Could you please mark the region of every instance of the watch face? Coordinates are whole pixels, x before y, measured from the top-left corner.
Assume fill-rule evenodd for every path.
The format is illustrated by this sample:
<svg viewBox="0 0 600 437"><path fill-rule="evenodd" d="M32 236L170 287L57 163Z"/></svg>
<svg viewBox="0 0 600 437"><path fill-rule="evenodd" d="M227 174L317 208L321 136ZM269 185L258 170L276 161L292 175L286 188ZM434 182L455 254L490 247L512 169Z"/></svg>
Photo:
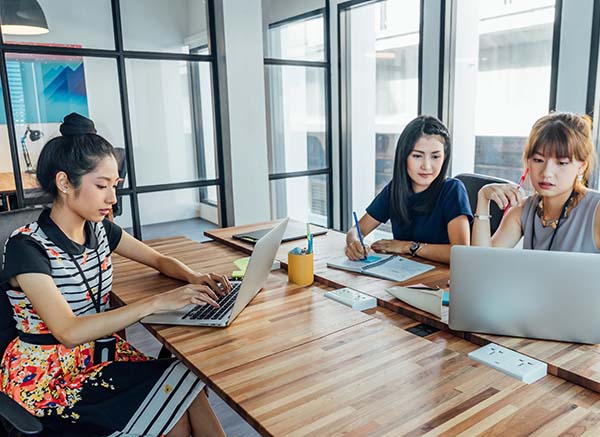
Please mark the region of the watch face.
<svg viewBox="0 0 600 437"><path fill-rule="evenodd" d="M417 242L411 242L410 248L411 252L414 251L415 251L419 248L420 244Z"/></svg>

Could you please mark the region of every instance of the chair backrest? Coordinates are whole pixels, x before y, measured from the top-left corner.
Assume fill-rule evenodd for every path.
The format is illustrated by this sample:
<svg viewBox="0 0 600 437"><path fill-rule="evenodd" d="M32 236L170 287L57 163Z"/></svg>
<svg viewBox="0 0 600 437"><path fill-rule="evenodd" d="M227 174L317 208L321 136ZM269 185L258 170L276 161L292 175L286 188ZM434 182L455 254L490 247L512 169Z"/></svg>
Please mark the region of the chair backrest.
<svg viewBox="0 0 600 437"><path fill-rule="evenodd" d="M127 175L127 167L125 148L114 148L115 157L116 157L118 165L118 171L119 177L123 180L117 185L117 189L122 188L124 184L124 181ZM117 196L117 203L113 207L113 215L117 216L122 214L121 196Z"/></svg>
<svg viewBox="0 0 600 437"><path fill-rule="evenodd" d="M508 180L491 176L478 174L463 173L456 176L455 177L463 182L466 188L471 208L474 214L477 206L477 196L480 189L484 186L493 183L511 183ZM502 219L503 211L492 201L490 204L490 212L491 216L490 225L492 234L496 231Z"/></svg>
<svg viewBox="0 0 600 437"><path fill-rule="evenodd" d="M16 229L22 226L30 223L36 221L43 209L42 207L32 207L6 212L0 212L0 261L0 278L2 278L2 268L5 243L12 232ZM6 287L0 281L0 358L8 345L17 335L13 313L6 291Z"/></svg>

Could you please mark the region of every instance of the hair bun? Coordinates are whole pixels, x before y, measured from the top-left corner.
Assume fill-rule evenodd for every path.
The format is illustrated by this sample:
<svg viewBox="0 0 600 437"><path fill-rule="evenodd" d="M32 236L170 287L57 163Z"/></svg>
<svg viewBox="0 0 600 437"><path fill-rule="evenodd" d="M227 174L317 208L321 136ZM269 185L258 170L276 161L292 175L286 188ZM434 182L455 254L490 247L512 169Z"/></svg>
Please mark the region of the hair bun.
<svg viewBox="0 0 600 437"><path fill-rule="evenodd" d="M66 116L65 115L63 122L60 127L60 131L63 136L73 136L89 134L96 134L97 132L93 121L77 113L72 113Z"/></svg>

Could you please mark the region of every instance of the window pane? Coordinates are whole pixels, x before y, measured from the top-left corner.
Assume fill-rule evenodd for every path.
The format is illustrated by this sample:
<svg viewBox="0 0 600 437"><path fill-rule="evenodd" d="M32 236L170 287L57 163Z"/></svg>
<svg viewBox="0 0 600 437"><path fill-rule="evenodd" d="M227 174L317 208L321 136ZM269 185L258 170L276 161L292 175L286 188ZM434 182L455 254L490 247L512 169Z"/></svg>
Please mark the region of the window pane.
<svg viewBox="0 0 600 437"><path fill-rule="evenodd" d="M84 57L6 53L8 80L17 138L20 146L20 165L23 170L34 170L42 148L47 141L60 134L58 129L64 117L72 112L76 112L93 120L99 134L108 140L114 147L123 148L124 144L116 61L112 59ZM30 160L24 153L26 147Z"/></svg>
<svg viewBox="0 0 600 437"><path fill-rule="evenodd" d="M270 173L276 173L320 169L327 168L327 147L325 101L325 69L293 66L266 66L268 85L268 99L270 146Z"/></svg>
<svg viewBox="0 0 600 437"><path fill-rule="evenodd" d="M455 86L454 91L453 113L461 115L454 118L454 141L453 173L476 172L518 181L522 170L522 154L527 137L534 122L541 116L548 113L551 70L552 42L555 0L526 0L507 2L499 0L481 2L457 3L456 57L454 61Z"/></svg>
<svg viewBox="0 0 600 437"><path fill-rule="evenodd" d="M352 209L361 214L373 198L392 177L393 157L398 136L409 121L418 115L418 50L420 35L420 0L388 0L354 7L343 12L341 21L345 44L343 56L343 66L347 80L345 94L347 105L347 116L346 123L349 128L345 133L351 158Z"/></svg>
<svg viewBox="0 0 600 437"><path fill-rule="evenodd" d="M300 60L319 61L325 61L324 38L324 18L322 13L303 19L284 22L280 24L269 24L266 54L270 58Z"/></svg>
<svg viewBox="0 0 600 437"><path fill-rule="evenodd" d="M5 43L23 43L45 45L53 45L102 49L115 49L111 4L111 0L36 0L41 9L36 8L23 10L20 5L29 5L36 2L20 2L0 0L0 6L6 8L3 14L2 31ZM32 35L31 33L43 27L47 28L47 33ZM9 3L18 5L9 7ZM15 28L14 24L21 25ZM29 29L21 27L26 25ZM26 31L30 34L22 34Z"/></svg>
<svg viewBox="0 0 600 437"><path fill-rule="evenodd" d="M125 50L188 53L195 49L202 48L208 49L209 43L209 37L206 0L120 0L123 27L123 44Z"/></svg>
<svg viewBox="0 0 600 437"><path fill-rule="evenodd" d="M325 227L328 225L328 175L316 175L318 176L299 177L275 180L271 181L271 214L273 219L279 219L288 217L305 222L311 223Z"/></svg>
<svg viewBox="0 0 600 437"><path fill-rule="evenodd" d="M204 230L211 229L218 227L218 205L212 206L201 204L201 188L191 188L179 190L140 194L138 197L139 201L140 217L142 228L142 235L144 240L158 238L177 236L184 236L197 241L207 241L203 234Z"/></svg>
<svg viewBox="0 0 600 437"><path fill-rule="evenodd" d="M150 185L198 180L215 179L216 174L211 64L182 61L163 61L126 59L127 79L137 183L141 185Z"/></svg>

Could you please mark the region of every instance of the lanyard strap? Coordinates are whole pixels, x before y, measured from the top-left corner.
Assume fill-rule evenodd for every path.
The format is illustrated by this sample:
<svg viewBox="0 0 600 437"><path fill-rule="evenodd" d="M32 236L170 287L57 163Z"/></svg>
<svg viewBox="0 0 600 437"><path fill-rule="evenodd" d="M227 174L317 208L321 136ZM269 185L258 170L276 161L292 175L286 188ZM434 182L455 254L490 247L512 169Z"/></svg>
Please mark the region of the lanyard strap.
<svg viewBox="0 0 600 437"><path fill-rule="evenodd" d="M551 251L553 243L555 239L558 229L564 218L566 218L566 212L567 208L571 201L575 191L572 190L567 200L563 205L562 210L552 234L549 246L546 250ZM535 218L537 214L534 212L533 216L532 225L532 248L535 249ZM543 215L543 210L542 213Z"/></svg>
<svg viewBox="0 0 600 437"><path fill-rule="evenodd" d="M72 254L70 254L70 258L75 265L88 290L89 294L97 313L101 313L101 303L102 281L102 268L98 251L95 250L96 257L98 264L99 276L97 292L95 297L91 287L81 267Z"/></svg>

